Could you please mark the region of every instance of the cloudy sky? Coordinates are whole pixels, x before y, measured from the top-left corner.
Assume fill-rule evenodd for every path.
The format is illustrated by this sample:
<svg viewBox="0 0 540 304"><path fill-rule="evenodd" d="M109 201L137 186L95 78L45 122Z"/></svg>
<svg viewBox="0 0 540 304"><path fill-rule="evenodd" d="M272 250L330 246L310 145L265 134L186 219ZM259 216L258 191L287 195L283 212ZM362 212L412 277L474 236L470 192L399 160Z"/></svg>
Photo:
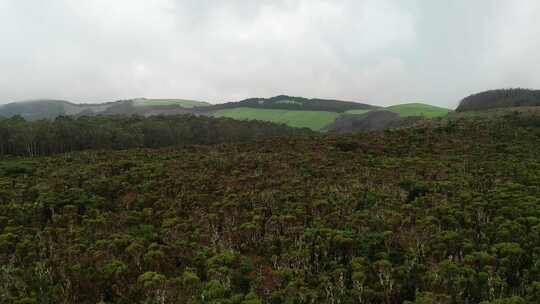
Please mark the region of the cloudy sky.
<svg viewBox="0 0 540 304"><path fill-rule="evenodd" d="M453 108L461 98L472 93L490 88L513 87L540 88L540 1L534 0L289 0L230 0L226 1L194 0L0 0L0 103L35 98L59 98L79 102L98 102L137 97L176 97L221 102L257 96L267 97L279 94L347 99L381 105L413 101L421 101Z"/></svg>

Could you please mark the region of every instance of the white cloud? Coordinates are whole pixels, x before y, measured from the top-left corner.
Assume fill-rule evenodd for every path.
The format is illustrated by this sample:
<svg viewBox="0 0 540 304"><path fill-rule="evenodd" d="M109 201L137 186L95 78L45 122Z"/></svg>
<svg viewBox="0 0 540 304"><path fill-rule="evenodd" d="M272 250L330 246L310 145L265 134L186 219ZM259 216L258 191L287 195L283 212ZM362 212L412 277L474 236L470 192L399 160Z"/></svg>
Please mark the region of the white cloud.
<svg viewBox="0 0 540 304"><path fill-rule="evenodd" d="M255 96L269 96L279 94L342 98L381 104L388 104L412 100L422 100L442 105L455 105L458 99L475 91L492 87L521 86L540 86L540 74L536 55L540 52L538 15L540 7L535 1L434 1L360 0L326 1L322 0L198 1L88 0L75 1L63 0L0 0L0 102L41 97L63 98L75 101L95 102L140 96L196 98L220 102Z"/></svg>

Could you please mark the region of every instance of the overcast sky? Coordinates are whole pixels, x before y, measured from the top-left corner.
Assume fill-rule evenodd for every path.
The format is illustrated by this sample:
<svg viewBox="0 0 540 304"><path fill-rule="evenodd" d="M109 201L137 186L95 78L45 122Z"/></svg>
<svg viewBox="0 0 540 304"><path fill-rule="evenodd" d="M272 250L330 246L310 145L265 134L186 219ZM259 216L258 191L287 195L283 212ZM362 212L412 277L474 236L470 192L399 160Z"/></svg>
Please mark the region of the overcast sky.
<svg viewBox="0 0 540 304"><path fill-rule="evenodd" d="M195 0L189 1L155 0L0 0L0 103L35 98L57 98L80 102L99 102L136 97L170 97L198 99L214 102L232 101L250 97L267 97L280 94L347 99L381 105L417 101L450 107L454 107L462 97L485 89L516 87L540 88L540 1L536 0L297 0L229 0L225 1Z"/></svg>

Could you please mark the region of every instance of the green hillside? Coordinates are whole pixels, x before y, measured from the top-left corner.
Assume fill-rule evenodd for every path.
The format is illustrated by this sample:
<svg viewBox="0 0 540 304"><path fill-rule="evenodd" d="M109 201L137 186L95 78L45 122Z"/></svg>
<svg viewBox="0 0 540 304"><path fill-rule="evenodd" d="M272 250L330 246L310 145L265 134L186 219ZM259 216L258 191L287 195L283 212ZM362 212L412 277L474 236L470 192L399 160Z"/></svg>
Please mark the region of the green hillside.
<svg viewBox="0 0 540 304"><path fill-rule="evenodd" d="M357 115L364 114L370 111L372 111L372 109L356 109L352 110L349 110L344 113L346 114L350 114Z"/></svg>
<svg viewBox="0 0 540 304"><path fill-rule="evenodd" d="M421 103L409 103L405 104L400 104L392 106L385 108L388 110L399 114L402 116L422 116L430 118L437 117L441 117L447 115L451 110L444 108L430 105Z"/></svg>
<svg viewBox="0 0 540 304"><path fill-rule="evenodd" d="M307 128L312 130L321 131L335 122L337 118L349 115L361 115L373 111L387 110L398 114L402 117L417 116L423 116L427 118L445 116L451 110L425 104L415 103L396 105L386 108L361 103L329 99L312 99L282 95L269 98L253 98L240 101L213 105L206 102L187 99L145 98L137 98L105 103L81 104L55 100L39 100L28 102L15 102L0 107L0 116L7 117L19 115L31 120L44 119L53 119L62 115L76 116L107 115L173 115L181 113L191 113L197 115L224 117L240 120L257 120L285 124L290 127Z"/></svg>
<svg viewBox="0 0 540 304"><path fill-rule="evenodd" d="M260 109L240 107L238 108L226 109L218 111L212 115L219 117L225 117L242 120L256 120L267 121L277 123L282 123L292 127L307 128L314 130L320 130L335 121L340 114L339 113L323 111L301 111L289 110L267 109Z"/></svg>
<svg viewBox="0 0 540 304"><path fill-rule="evenodd" d="M210 104L206 102L193 100L181 99L152 99L143 98L139 99L134 99L134 106L166 106L175 105L187 108L210 106Z"/></svg>
<svg viewBox="0 0 540 304"><path fill-rule="evenodd" d="M422 103L407 103L405 104L399 104L391 106L384 108L380 108L380 110L387 110L398 114L403 117L416 116L423 116L428 118L439 117L445 116L452 111L448 109ZM352 114L357 115L364 114L368 112L375 110L373 109L355 109L346 111L345 114Z"/></svg>
<svg viewBox="0 0 540 304"><path fill-rule="evenodd" d="M248 107L238 107L227 109L219 110L213 115L219 117L226 117L243 120L260 120L281 123L294 127L305 127L319 131L335 122L338 117L349 115L360 115L365 114L371 111L384 110L390 111L398 114L402 117L421 116L429 118L446 116L451 110L440 107L419 103L404 104L396 105L385 108L349 109L343 113L339 113L330 111L305 111L282 109L264 109Z"/></svg>

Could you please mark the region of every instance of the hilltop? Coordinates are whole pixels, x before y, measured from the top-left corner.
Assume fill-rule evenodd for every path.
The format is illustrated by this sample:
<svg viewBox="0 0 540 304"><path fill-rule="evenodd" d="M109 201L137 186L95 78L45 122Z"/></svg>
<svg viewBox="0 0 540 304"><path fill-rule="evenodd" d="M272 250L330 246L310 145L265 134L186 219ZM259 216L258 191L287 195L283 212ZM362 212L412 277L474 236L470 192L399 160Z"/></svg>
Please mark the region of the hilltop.
<svg viewBox="0 0 540 304"><path fill-rule="evenodd" d="M49 119L53 119L60 116L83 116L106 115L141 115L145 116L163 114L176 114L185 113L196 107L203 107L211 105L205 102L192 100L178 99L158 99L136 98L137 99L120 100L112 102L85 104L79 104L63 100L57 100L41 99L8 103L0 107L0 116L9 117L19 115L28 120Z"/></svg>
<svg viewBox="0 0 540 304"><path fill-rule="evenodd" d="M84 105L78 105L65 100L43 99L39 99L35 100L32 100L10 103L0 106L0 116L9 117L19 115L30 120L45 119L57 117L63 115L71 115L80 113L88 109L98 109L100 105L90 105L87 107ZM80 112L76 110L80 108Z"/></svg>
<svg viewBox="0 0 540 304"><path fill-rule="evenodd" d="M54 100L38 100L22 102L16 102L0 106L0 116L8 117L16 115L20 115L28 120L51 119L61 116L130 115L150 116L161 115L191 114L218 117L225 117L240 120L258 120L276 123L298 128L307 128L317 131L333 129L335 123L341 123L358 115L367 113L371 111L387 111L397 113L398 116L385 115L385 121L392 120L384 124L390 126L402 126L402 117L410 116L435 117L446 115L450 110L419 103L398 105L385 108L354 101L346 101L334 99L308 98L282 95L269 98L250 98L239 101L213 105L207 102L183 99L165 99L137 98L97 104L76 104L68 101ZM360 129L365 130L374 129L368 125L367 129Z"/></svg>
<svg viewBox="0 0 540 304"><path fill-rule="evenodd" d="M235 102L229 102L212 106L212 109L227 109L241 107L264 109L278 109L291 110L314 111L324 111L341 113L349 110L358 109L374 109L378 107L358 102L337 100L335 99L308 98L283 95L279 95L271 98L251 98Z"/></svg>
<svg viewBox="0 0 540 304"><path fill-rule="evenodd" d="M441 117L445 116L451 112L453 112L449 109L435 106L423 103L407 103L401 104L391 106L384 108L387 110L398 114L403 117L416 116L428 118Z"/></svg>
<svg viewBox="0 0 540 304"><path fill-rule="evenodd" d="M221 117L246 120L260 120L286 124L293 127L305 127L317 131L338 131L339 133L375 130L407 126L425 118L433 118L446 116L451 110L422 103L416 103L400 104L388 107L373 106L368 104L346 101L323 99L310 99L282 95L267 99L260 98L250 99L238 102L212 106L204 109L219 109L210 115Z"/></svg>
<svg viewBox="0 0 540 304"><path fill-rule="evenodd" d="M212 106L207 109L220 109L213 114L214 116L248 120L262 120L285 124L295 127L306 127L318 131L332 130L349 131L364 131L405 126L419 119L403 119L407 117L428 118L443 117L452 111L451 110L422 103L416 103L400 104L388 107L380 107L362 103L324 99L310 99L282 95L267 99L259 98L248 99L243 101ZM368 112L387 112L365 116ZM361 119L363 123L358 123Z"/></svg>
<svg viewBox="0 0 540 304"><path fill-rule="evenodd" d="M540 90L534 90L517 88L515 89L505 89L491 90L471 95L462 100L456 110L457 112L478 111L499 108L521 107L540 106Z"/></svg>
<svg viewBox="0 0 540 304"><path fill-rule="evenodd" d="M426 119L460 116L456 113L466 113L477 116L486 115L495 115L499 112L506 112L512 109L533 110L535 106L540 106L540 90L516 89L500 89L477 93L462 99L455 112L450 109L417 102L398 104L386 107L374 106L363 102L281 95L268 98L252 98L220 104L212 104L208 102L188 99L172 99L138 98L91 104L77 104L69 101L49 99L14 102L0 106L0 117L8 117L19 115L28 120L53 119L59 116L133 115L144 116L190 114L214 117L224 117L240 120L256 120L282 124L297 128L308 128L315 131L357 132L409 126ZM384 113L367 114L372 112L388 112Z"/></svg>
<svg viewBox="0 0 540 304"><path fill-rule="evenodd" d="M163 99L149 98L151 99L145 98L137 98L132 100L134 106L150 107L169 106L179 106L183 108L189 108L202 107L211 106L211 104L207 102L194 100L184 99Z"/></svg>

